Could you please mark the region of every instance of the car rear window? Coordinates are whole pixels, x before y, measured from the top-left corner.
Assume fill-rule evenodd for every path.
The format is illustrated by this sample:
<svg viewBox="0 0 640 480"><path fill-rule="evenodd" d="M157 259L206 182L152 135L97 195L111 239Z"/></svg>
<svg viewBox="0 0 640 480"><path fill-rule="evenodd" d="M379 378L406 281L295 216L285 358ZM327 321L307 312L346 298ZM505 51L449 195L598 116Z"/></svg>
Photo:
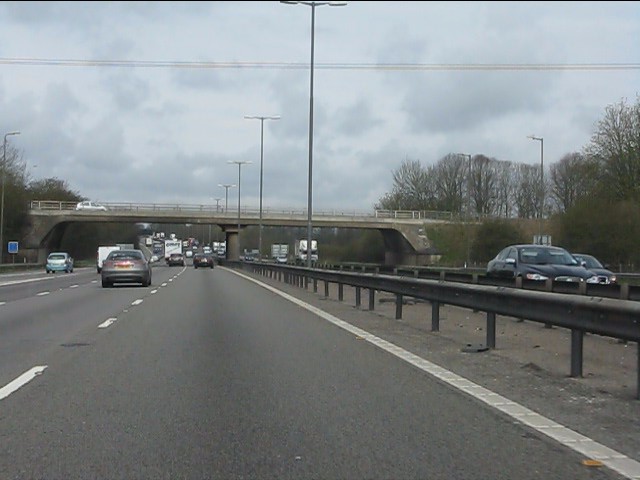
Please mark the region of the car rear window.
<svg viewBox="0 0 640 480"><path fill-rule="evenodd" d="M123 251L114 251L109 254L107 258L109 260L113 260L134 259L140 259L144 258L141 252Z"/></svg>
<svg viewBox="0 0 640 480"><path fill-rule="evenodd" d="M51 260L63 260L67 257L65 255L61 254L52 254L47 257Z"/></svg>

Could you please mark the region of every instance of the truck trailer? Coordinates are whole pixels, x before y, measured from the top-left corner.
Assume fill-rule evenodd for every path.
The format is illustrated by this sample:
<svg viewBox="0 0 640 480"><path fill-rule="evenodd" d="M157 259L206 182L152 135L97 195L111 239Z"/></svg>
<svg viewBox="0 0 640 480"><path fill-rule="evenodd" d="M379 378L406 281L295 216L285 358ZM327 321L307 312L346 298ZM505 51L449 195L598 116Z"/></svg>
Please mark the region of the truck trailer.
<svg viewBox="0 0 640 480"><path fill-rule="evenodd" d="M178 253L183 254L183 244L181 240L175 239L165 239L164 244L164 254L165 262L169 257L172 253Z"/></svg>
<svg viewBox="0 0 640 480"><path fill-rule="evenodd" d="M307 245L308 242L307 239L300 239L295 241L294 247L294 251L295 263L299 265L306 265L308 257L307 256L308 252ZM311 259L312 265L318 261L318 247L317 240L311 240Z"/></svg>

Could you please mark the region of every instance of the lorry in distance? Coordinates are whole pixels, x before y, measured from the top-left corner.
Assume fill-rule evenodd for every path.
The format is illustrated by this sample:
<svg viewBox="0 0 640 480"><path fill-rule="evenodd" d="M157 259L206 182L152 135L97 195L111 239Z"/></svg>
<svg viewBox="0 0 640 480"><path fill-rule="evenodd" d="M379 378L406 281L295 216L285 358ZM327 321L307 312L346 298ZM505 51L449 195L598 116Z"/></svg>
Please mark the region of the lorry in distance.
<svg viewBox="0 0 640 480"><path fill-rule="evenodd" d="M120 245L111 245L107 246L99 246L97 252L97 258L96 263L97 273L101 273L103 262L109 254L112 251L121 249Z"/></svg>
<svg viewBox="0 0 640 480"><path fill-rule="evenodd" d="M307 245L308 242L307 239L300 239L295 241L294 247L294 251L295 263L299 265L306 265L308 257L307 256L308 252ZM312 264L318 261L318 247L317 240L311 240L311 260Z"/></svg>
<svg viewBox="0 0 640 480"><path fill-rule="evenodd" d="M164 256L165 260L169 260L168 259L172 253L183 253L182 241L180 240L165 239L164 246Z"/></svg>
<svg viewBox="0 0 640 480"><path fill-rule="evenodd" d="M271 244L271 259L279 263L286 263L288 259L289 248L289 244Z"/></svg>

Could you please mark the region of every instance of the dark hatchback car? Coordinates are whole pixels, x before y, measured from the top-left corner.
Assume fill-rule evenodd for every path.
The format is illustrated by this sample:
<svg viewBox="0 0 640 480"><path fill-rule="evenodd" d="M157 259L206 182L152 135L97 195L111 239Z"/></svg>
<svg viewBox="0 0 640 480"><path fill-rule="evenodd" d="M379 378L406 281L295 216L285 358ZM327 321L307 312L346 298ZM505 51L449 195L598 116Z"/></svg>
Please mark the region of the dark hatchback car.
<svg viewBox="0 0 640 480"><path fill-rule="evenodd" d="M106 288L111 287L116 283L138 283L145 287L151 285L152 274L151 269L151 265L146 258L141 250L135 249L129 250L115 250L111 252L103 262L101 274L102 287Z"/></svg>
<svg viewBox="0 0 640 480"><path fill-rule="evenodd" d="M185 258L183 254L181 253L172 253L167 259L167 265L170 266L185 266Z"/></svg>
<svg viewBox="0 0 640 480"><path fill-rule="evenodd" d="M212 255L208 254L200 253L196 253L193 258L193 265L195 269L201 267L210 268L214 268L214 259Z"/></svg>
<svg viewBox="0 0 640 480"><path fill-rule="evenodd" d="M487 264L487 276L494 277L521 278L525 280L535 280L544 281L548 279L559 282L576 282L599 283L597 275L586 268L566 250L560 247L530 244L523 244L519 245L513 245L505 248L493 259Z"/></svg>
<svg viewBox="0 0 640 480"><path fill-rule="evenodd" d="M591 255L578 253L574 253L573 256L584 266L598 276L598 282L604 284L613 284L617 283L617 278L615 273L610 270L597 259Z"/></svg>

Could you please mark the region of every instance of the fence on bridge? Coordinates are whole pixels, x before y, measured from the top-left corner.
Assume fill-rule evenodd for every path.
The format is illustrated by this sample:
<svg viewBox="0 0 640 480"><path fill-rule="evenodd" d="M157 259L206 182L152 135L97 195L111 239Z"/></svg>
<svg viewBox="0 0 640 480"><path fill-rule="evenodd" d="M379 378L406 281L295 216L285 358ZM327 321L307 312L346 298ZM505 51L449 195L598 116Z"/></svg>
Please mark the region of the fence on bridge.
<svg viewBox="0 0 640 480"><path fill-rule="evenodd" d="M455 220L460 218L458 214L446 211L412 210L373 210L369 211L341 210L313 210L313 217L336 217L378 219L419 220ZM110 211L116 212L123 211L142 212L146 211L157 212L178 212L193 213L198 212L225 213L225 208L217 205L203 204L186 205L169 203L100 203ZM34 200L29 203L29 210L66 211L75 211L77 202ZM270 214L279 215L307 216L307 210L296 208L275 208L268 207L261 209L264 217ZM260 209L255 207L241 207L241 214L246 215L259 215ZM226 211L233 214L237 213L237 209L231 207ZM99 211L95 214L105 213Z"/></svg>

